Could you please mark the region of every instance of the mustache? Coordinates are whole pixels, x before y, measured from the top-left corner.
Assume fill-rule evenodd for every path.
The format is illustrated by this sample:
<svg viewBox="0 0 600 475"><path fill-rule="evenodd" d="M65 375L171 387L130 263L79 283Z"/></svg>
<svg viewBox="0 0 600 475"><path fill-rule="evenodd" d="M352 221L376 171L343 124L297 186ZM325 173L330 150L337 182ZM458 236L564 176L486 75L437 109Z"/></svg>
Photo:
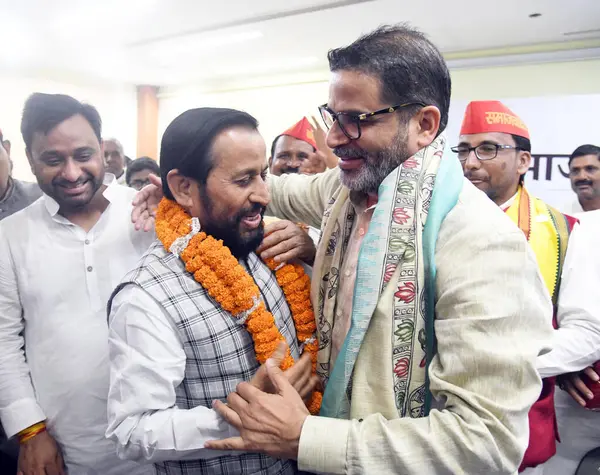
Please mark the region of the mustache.
<svg viewBox="0 0 600 475"><path fill-rule="evenodd" d="M237 222L241 221L244 217L251 215L259 214L263 217L266 210L264 206L257 204L254 205L248 208L246 208L240 211L237 216Z"/></svg>
<svg viewBox="0 0 600 475"><path fill-rule="evenodd" d="M70 188L75 188L93 179L92 175L87 174L78 178L75 182L67 180L63 178L58 177L52 180L52 184L55 186L58 186Z"/></svg>
<svg viewBox="0 0 600 475"><path fill-rule="evenodd" d="M593 182L589 180L579 180L575 182L575 186L580 186L585 185L592 186L593 184Z"/></svg>
<svg viewBox="0 0 600 475"><path fill-rule="evenodd" d="M485 181L489 181L489 178L483 177L479 177L471 173L468 172L464 174L465 178L466 178L469 180L475 179L478 180Z"/></svg>
<svg viewBox="0 0 600 475"><path fill-rule="evenodd" d="M364 158L368 157L368 153L361 149L351 148L346 148L338 147L333 150L334 154L338 157L342 159L351 159Z"/></svg>

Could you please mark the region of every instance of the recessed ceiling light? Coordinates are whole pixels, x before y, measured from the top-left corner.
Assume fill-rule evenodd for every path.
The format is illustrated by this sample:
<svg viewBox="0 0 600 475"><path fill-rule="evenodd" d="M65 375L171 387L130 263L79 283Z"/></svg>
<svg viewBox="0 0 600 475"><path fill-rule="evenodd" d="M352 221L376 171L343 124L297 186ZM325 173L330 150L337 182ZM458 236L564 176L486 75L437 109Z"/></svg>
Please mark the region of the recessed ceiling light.
<svg viewBox="0 0 600 475"><path fill-rule="evenodd" d="M542 14L540 13L533 13L529 15L529 18L537 18L542 16Z"/></svg>

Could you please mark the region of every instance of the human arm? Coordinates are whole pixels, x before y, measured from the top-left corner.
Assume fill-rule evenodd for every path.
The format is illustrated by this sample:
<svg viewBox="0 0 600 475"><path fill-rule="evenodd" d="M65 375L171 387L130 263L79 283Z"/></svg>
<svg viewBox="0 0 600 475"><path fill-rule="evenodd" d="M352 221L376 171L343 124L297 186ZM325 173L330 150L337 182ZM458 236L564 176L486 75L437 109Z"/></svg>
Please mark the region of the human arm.
<svg viewBox="0 0 600 475"><path fill-rule="evenodd" d="M267 180L271 196L271 200L267 208L267 214L295 222L301 222L314 227L320 228L324 212L330 200L340 185L339 169L335 168L313 176L294 174L278 176L268 175Z"/></svg>
<svg viewBox="0 0 600 475"><path fill-rule="evenodd" d="M438 273L435 329L437 337L437 352L430 366L430 389L440 409L433 409L428 417L387 419L381 414L366 408L362 419L340 420L311 416L297 411L297 399L287 388L276 397L256 396L244 391L244 397L248 397L251 410L229 415L243 424L241 445L239 439L227 441L225 447L243 447L247 450L297 457L300 470L316 473L354 474L371 473L416 475L420 474L493 473L511 475L517 471L528 443L528 412L541 391L541 380L535 368L536 356L547 349L551 334L551 303L532 254L523 236L491 203L476 224L468 213L463 213L463 219L447 218L439 236L436 257ZM285 424L277 424L278 414L288 414ZM224 415L230 412L221 404L216 404ZM373 404L378 407L377 396L373 394ZM221 447L217 442L210 446Z"/></svg>
<svg viewBox="0 0 600 475"><path fill-rule="evenodd" d="M127 285L113 299L109 321L109 343L111 375L108 403L108 427L106 435L117 443L117 452L120 457L137 461L185 460L216 457L224 454L204 449L204 441L217 437L227 437L238 433L209 407L198 406L192 409L181 409L177 407L175 390L184 378L186 358L183 346L173 323L159 304L142 289L134 285Z"/></svg>
<svg viewBox="0 0 600 475"><path fill-rule="evenodd" d="M271 200L267 208L267 214L291 221L304 223L320 229L323 214L329 202L335 191L340 185L338 167L313 176L295 174L285 175L280 177L269 174L267 180L271 196ZM153 229L155 216L158 205L163 196L160 178L153 175L149 175L151 183L137 193L133 201L132 221L135 225L135 229L149 231Z"/></svg>
<svg viewBox="0 0 600 475"><path fill-rule="evenodd" d="M538 358L538 370L543 378L578 372L600 360L600 279L600 249L597 244L600 228L595 222L582 219L582 223L574 229L569 240L559 292L557 320L559 328L554 331L553 351Z"/></svg>
<svg viewBox="0 0 600 475"><path fill-rule="evenodd" d="M46 419L45 415L36 398L24 352L24 334L25 322L21 303L16 271L16 264L13 260L11 248L5 227L0 225L0 346L2 350L0 354L0 415L5 432L9 438L32 425Z"/></svg>
<svg viewBox="0 0 600 475"><path fill-rule="evenodd" d="M481 236L469 236L459 231L445 243L435 254L438 264L436 318L435 326L438 348L429 370L431 392L443 410L433 409L428 417L387 420L380 414L367 415L363 420L333 420L309 417L304 424L300 441L299 469L319 473L392 473L415 474L494 473L511 474L516 472L528 442L528 411L539 395L541 383L535 369L535 358L550 337L550 301L524 239L516 233L491 239ZM327 438L320 435L324 428L340 436Z"/></svg>
<svg viewBox="0 0 600 475"><path fill-rule="evenodd" d="M5 432L9 438L37 423L44 421L46 417L36 398L24 352L24 318L21 303L16 268L5 226L9 223L5 222L4 226L0 224L0 346L2 350L0 354L0 415ZM19 470L26 475L44 469L49 473L63 474L63 463L57 444L49 433L44 431L30 439L21 446L19 458Z"/></svg>

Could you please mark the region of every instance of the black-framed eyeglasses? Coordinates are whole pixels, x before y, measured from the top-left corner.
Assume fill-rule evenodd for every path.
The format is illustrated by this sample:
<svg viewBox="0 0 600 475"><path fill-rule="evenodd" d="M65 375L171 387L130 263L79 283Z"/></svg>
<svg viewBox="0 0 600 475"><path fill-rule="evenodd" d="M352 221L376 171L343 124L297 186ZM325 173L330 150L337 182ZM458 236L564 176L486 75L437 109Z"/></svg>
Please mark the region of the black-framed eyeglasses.
<svg viewBox="0 0 600 475"><path fill-rule="evenodd" d="M520 150L520 147L508 145L488 143L484 143L474 147L460 146L452 147L451 150L458 155L458 161L465 162L472 151L474 151L477 158L482 161L491 160L496 158L499 150L505 150L509 149Z"/></svg>
<svg viewBox="0 0 600 475"><path fill-rule="evenodd" d="M336 121L345 135L351 140L356 140L360 138L362 133L360 123L366 121L375 116L385 114L392 113L402 108L413 105L418 105L422 107L427 105L420 102L411 102L389 107L372 112L359 114L355 114L342 112L334 112L325 104L319 107L319 111L326 127L330 129Z"/></svg>

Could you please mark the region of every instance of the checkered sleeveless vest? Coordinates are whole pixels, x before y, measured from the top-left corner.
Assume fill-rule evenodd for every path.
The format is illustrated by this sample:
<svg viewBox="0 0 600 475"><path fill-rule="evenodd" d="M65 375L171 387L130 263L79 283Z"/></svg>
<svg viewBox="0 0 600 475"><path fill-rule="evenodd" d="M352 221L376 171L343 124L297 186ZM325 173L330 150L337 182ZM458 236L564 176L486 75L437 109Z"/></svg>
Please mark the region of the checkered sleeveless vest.
<svg viewBox="0 0 600 475"><path fill-rule="evenodd" d="M214 399L225 400L228 394L234 391L238 383L250 380L259 367L250 334L216 303L185 269L184 265L180 259L165 251L161 243L156 241L142 258L137 268L130 272L115 291L113 297L126 285L136 284L149 293L168 313L177 329L187 357L184 380L176 389L176 406L182 409L190 409L201 405L210 408ZM296 474L295 464L258 454L242 454L189 461L168 461L155 464L157 474L172 475L213 474ZM254 279L268 308L275 317L278 328L289 344L293 357L298 359L298 348L293 320L283 293L273 274L255 254L251 254L242 264Z"/></svg>

